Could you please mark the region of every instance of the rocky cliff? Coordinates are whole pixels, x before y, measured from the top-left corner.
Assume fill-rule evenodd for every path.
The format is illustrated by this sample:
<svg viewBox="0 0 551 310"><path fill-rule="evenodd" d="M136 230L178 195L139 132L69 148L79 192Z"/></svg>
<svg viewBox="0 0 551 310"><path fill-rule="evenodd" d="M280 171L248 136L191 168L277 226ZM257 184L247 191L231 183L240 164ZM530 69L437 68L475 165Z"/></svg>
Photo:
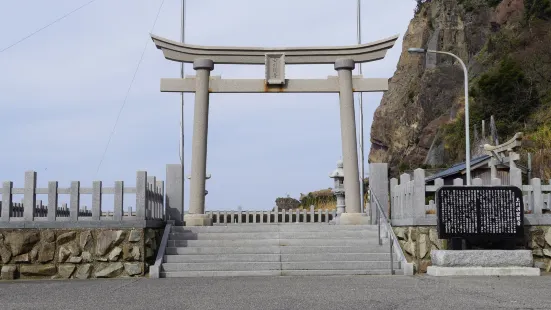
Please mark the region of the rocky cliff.
<svg viewBox="0 0 551 310"><path fill-rule="evenodd" d="M471 126L496 115L497 130L503 141L515 131L536 132L551 120L549 87L551 79L550 67L551 53L551 22L551 6L548 0L487 0L438 0L426 1L418 0L418 7L403 39L403 50L394 76L375 114L371 132L372 145L369 157L369 162L389 162L394 172L412 167L427 166L445 166L464 158L464 75L460 65L451 56L431 54L424 55L408 54L407 48L417 47L454 53L464 60L469 70L471 111Z"/></svg>

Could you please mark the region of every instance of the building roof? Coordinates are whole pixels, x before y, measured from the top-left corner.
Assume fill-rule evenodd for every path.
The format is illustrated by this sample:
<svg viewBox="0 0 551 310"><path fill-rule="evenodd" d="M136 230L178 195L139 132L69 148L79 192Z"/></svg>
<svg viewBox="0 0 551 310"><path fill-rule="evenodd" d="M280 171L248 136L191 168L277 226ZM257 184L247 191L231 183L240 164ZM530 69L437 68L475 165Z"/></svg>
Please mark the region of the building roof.
<svg viewBox="0 0 551 310"><path fill-rule="evenodd" d="M467 163L463 162L462 163L458 163L447 169L439 172L425 179L427 180L424 181L428 182L432 181L438 178L444 178L448 176L460 173L466 170L466 164ZM474 166L484 162L488 160L492 157L488 155L482 155L471 159L471 168Z"/></svg>

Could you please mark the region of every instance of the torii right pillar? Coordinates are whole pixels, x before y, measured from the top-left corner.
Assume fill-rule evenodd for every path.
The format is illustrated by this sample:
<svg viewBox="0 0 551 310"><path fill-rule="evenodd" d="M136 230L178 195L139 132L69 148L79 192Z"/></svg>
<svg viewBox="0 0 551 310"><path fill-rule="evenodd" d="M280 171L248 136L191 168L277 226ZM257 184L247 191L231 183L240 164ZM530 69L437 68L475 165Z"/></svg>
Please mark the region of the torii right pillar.
<svg viewBox="0 0 551 310"><path fill-rule="evenodd" d="M355 113L353 92L352 73L355 67L355 62L351 59L337 59L335 63L335 69L338 73L339 83L340 112L342 148L344 171L344 180L346 212L340 215L339 225L355 225L370 224L369 219L365 213L361 213L359 172L356 134Z"/></svg>

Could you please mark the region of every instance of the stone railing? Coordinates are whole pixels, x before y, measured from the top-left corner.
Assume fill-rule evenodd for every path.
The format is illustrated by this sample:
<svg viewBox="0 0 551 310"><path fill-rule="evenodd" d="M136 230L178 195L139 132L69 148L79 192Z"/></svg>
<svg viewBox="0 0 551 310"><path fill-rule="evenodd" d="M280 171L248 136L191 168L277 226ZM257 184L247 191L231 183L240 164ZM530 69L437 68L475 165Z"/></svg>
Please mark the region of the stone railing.
<svg viewBox="0 0 551 310"><path fill-rule="evenodd" d="M123 181L116 181L113 187L103 187L101 181L94 181L91 188L80 187L80 181L73 181L69 188L58 187L58 181L50 181L47 188L37 188L37 173L33 171L26 171L24 188L14 188L11 181L4 182L1 193L0 214L0 228L67 228L90 227L148 227L161 225L165 218L164 197L164 181L157 181L155 177L148 177L145 171L137 171L136 187L125 187ZM135 209L128 207L127 211L123 212L124 194L136 194ZM103 195L114 195L113 211L102 211ZM91 195L91 209L81 205L81 195ZM65 202L59 207L59 195L69 195L69 208ZM37 200L37 195L48 195L48 205L43 205L41 200ZM13 195L24 195L21 203L13 202Z"/></svg>
<svg viewBox="0 0 551 310"><path fill-rule="evenodd" d="M334 220L337 215L337 211L325 209L325 210L310 208L310 210L303 209L272 211L205 211L213 220L213 223L217 225L232 224L266 224L289 223L328 223Z"/></svg>
<svg viewBox="0 0 551 310"><path fill-rule="evenodd" d="M399 180L394 178L390 180L390 195L392 224L395 226L431 226L436 225L436 205L434 200L434 196L437 190L444 185L444 179L434 179L434 185L425 185L425 171L422 169L416 169L413 174L413 181L409 174L402 174ZM551 214L544 214L545 210L551 210L551 179L548 185L542 185L541 179L535 178L531 180L529 185L522 185L522 179L520 169L511 167L509 184L519 187L523 191L525 210L525 221L526 225L551 225ZM490 184L484 184L483 180L479 178L472 179L472 186L497 186L501 185L501 180L497 178L492 179ZM458 186L464 185L463 180L458 178L453 181L453 185Z"/></svg>

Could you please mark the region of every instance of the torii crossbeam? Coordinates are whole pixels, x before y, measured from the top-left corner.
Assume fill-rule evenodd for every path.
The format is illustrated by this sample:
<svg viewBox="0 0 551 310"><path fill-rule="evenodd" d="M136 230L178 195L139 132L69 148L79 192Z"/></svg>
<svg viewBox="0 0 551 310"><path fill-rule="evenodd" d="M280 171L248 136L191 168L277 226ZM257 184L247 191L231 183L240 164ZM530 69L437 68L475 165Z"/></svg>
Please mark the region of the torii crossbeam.
<svg viewBox="0 0 551 310"><path fill-rule="evenodd" d="M166 59L193 64L197 76L180 79L161 79L161 92L195 92L194 122L190 197L190 211L183 217L187 226L201 226L212 225L212 221L205 213L205 185L209 102L209 93L339 93L342 147L345 181L344 179L346 213L342 213L339 220L340 224L364 224L369 220L360 211L360 189L353 92L380 92L388 90L388 79L373 78L369 79L351 75L356 63L370 62L383 59L388 51L395 43L397 36L366 44L338 47L253 48L247 47L230 47L200 46L180 43L156 36L151 36L157 48L162 50ZM209 76L215 64L265 65L265 79L225 79ZM326 79L285 79L285 64L333 64L339 76L331 76ZM372 213L372 223L375 219Z"/></svg>

